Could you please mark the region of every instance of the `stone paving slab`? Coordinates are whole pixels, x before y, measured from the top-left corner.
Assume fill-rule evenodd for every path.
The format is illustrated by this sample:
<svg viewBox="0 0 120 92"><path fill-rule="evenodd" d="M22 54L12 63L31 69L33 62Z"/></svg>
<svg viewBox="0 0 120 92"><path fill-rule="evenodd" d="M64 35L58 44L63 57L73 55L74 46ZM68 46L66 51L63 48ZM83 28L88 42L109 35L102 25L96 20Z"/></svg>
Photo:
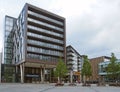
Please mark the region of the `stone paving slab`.
<svg viewBox="0 0 120 92"><path fill-rule="evenodd" d="M53 86L56 84L24 84L14 83L16 84L12 83L2 83L4 84L0 84L0 92L120 92L120 87L108 87L110 86L104 87L98 87L94 85L93 85L90 87L82 87L81 85L73 86L68 86L68 84L64 85L66 86L58 87Z"/></svg>

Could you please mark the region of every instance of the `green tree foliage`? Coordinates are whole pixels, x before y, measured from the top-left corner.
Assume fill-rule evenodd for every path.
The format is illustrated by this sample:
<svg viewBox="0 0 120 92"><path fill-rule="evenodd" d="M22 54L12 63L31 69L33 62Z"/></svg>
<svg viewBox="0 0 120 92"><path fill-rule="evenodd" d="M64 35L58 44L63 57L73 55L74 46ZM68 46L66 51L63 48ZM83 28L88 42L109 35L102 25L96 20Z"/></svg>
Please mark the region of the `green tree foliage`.
<svg viewBox="0 0 120 92"><path fill-rule="evenodd" d="M120 67L119 63L116 62L117 60L114 54L115 53L111 53L111 57L110 62L107 67L107 74L108 78L112 79L113 80L117 80L118 78L119 73L120 69Z"/></svg>
<svg viewBox="0 0 120 92"><path fill-rule="evenodd" d="M91 65L89 61L87 56L84 56L84 61L82 69L82 76L84 77L85 75L85 79L90 77L92 74L92 70Z"/></svg>
<svg viewBox="0 0 120 92"><path fill-rule="evenodd" d="M58 63L56 67L56 69L54 73L57 78L58 76L58 82L61 82L61 79L65 76L68 71L67 72L67 68L65 64L61 58L60 58Z"/></svg>

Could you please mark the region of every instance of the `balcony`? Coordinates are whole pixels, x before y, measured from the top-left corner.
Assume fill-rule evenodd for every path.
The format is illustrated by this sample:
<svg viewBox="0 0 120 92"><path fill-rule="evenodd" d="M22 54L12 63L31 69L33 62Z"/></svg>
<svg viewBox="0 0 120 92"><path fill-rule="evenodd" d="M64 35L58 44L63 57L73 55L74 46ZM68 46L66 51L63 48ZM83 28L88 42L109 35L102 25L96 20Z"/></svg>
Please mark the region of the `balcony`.
<svg viewBox="0 0 120 92"><path fill-rule="evenodd" d="M66 54L68 55L67 56L75 57L74 56L74 54L70 52Z"/></svg>
<svg viewBox="0 0 120 92"><path fill-rule="evenodd" d="M65 25L61 22L51 18L43 15L41 14L36 13L31 11L28 11L28 15L29 14L33 16L38 18L37 19L39 18L40 20L40 18L45 20L48 21L53 22L51 23L57 24L62 26Z"/></svg>
<svg viewBox="0 0 120 92"><path fill-rule="evenodd" d="M71 61L68 61L67 64L68 65L72 65L75 64Z"/></svg>

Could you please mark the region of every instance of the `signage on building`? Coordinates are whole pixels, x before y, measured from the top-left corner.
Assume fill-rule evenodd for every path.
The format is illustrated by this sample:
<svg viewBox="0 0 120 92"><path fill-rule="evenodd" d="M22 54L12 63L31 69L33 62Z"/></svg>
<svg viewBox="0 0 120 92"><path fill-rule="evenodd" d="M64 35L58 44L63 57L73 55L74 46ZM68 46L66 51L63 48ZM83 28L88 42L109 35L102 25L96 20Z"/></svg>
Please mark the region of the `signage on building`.
<svg viewBox="0 0 120 92"><path fill-rule="evenodd" d="M72 74L76 75L80 75L80 72L75 72Z"/></svg>

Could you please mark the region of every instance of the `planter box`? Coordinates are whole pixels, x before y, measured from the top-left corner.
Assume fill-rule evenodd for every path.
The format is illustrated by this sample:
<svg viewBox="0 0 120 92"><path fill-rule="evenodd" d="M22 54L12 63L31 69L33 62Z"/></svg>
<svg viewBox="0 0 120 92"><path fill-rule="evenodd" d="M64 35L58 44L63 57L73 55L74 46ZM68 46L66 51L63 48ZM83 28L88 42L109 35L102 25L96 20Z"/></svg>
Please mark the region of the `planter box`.
<svg viewBox="0 0 120 92"><path fill-rule="evenodd" d="M74 83L70 83L69 86L78 86Z"/></svg>
<svg viewBox="0 0 120 92"><path fill-rule="evenodd" d="M64 84L62 83L56 83L55 86L64 86Z"/></svg>
<svg viewBox="0 0 120 92"><path fill-rule="evenodd" d="M92 85L88 84L84 84L81 86L87 86L87 87Z"/></svg>

